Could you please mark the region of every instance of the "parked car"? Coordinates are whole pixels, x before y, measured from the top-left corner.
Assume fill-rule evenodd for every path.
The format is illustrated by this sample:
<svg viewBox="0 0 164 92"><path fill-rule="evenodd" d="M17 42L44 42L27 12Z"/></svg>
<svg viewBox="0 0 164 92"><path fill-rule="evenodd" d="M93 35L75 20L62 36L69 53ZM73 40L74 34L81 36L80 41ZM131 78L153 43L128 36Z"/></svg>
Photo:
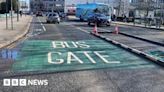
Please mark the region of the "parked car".
<svg viewBox="0 0 164 92"><path fill-rule="evenodd" d="M36 16L43 16L42 12L41 11L37 11L39 12L36 12Z"/></svg>
<svg viewBox="0 0 164 92"><path fill-rule="evenodd" d="M66 14L64 12L60 12L58 13L61 20L64 20L66 18Z"/></svg>
<svg viewBox="0 0 164 92"><path fill-rule="evenodd" d="M46 17L50 14L48 13L46 13L45 16Z"/></svg>
<svg viewBox="0 0 164 92"><path fill-rule="evenodd" d="M90 16L89 16L88 20L88 24L89 26L96 23L98 25L96 26L105 25L110 26L111 24L111 18L108 18L110 17L103 14L99 14L97 13L95 14L94 14Z"/></svg>
<svg viewBox="0 0 164 92"><path fill-rule="evenodd" d="M53 23L51 22L55 23L58 23L59 25L60 21L60 18L58 14L59 13L49 13L47 16L47 20L46 18L47 23Z"/></svg>

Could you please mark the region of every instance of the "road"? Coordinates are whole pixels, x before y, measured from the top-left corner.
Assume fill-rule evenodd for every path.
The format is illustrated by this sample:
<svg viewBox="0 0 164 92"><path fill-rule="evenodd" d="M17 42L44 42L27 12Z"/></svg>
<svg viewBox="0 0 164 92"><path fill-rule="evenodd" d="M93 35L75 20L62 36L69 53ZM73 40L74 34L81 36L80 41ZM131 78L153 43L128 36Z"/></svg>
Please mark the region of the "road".
<svg viewBox="0 0 164 92"><path fill-rule="evenodd" d="M94 27L88 27L86 23L82 22L72 21L63 22L59 24L47 24L44 18L38 17L39 18L34 17L30 27L30 33L24 38L18 42L8 47L12 50L16 50L19 58L14 60L10 59L4 63L0 66L1 71L0 75L1 77L0 92L163 92L164 88L164 69L160 66L145 58L138 56L134 54L96 37L90 34L93 28ZM6 87L2 86L4 76L5 78L26 79L33 79L48 80L48 85L36 86L30 85L23 87ZM142 28L133 27L125 26L121 26L120 30L124 32L131 33L135 34L138 30L149 33L162 32L160 31L152 30L148 31L148 29ZM114 29L113 25L110 27L103 27L97 29L100 31L110 31ZM152 40L163 43L164 40L162 38L157 38ZM57 58L59 62L52 62ZM152 39L151 37L147 37L147 39ZM13 76L8 77L7 78L8 74ZM108 60L104 59L108 57ZM102 51L105 52L107 53L102 53ZM32 74L30 73L27 72L33 72ZM107 37L112 34L107 35ZM162 51L164 49L161 47ZM48 55L48 60L46 59ZM8 72L1 73L5 71ZM57 63L57 65L53 64Z"/></svg>

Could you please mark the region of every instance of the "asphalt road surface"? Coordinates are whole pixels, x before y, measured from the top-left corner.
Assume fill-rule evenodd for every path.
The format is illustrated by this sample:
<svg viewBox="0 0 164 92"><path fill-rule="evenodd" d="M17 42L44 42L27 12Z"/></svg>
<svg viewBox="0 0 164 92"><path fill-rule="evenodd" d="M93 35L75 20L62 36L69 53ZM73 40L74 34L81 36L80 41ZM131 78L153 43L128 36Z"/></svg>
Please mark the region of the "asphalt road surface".
<svg viewBox="0 0 164 92"><path fill-rule="evenodd" d="M3 79L5 78L1 78L0 83L0 92L163 92L164 88L164 68L156 64L152 63L152 61L147 60L141 57L134 55L131 53L133 57L137 58L138 62L140 62L141 63L134 62L132 58L132 60L128 62L124 61L126 65L121 65L116 67L115 65L109 67L83 69L77 69L77 65L70 66L76 68L75 71L65 71L49 72L42 74L24 75L20 76L8 77L11 79L25 79L30 80L34 79L43 80L48 80L48 85L30 85L22 87L23 86L6 86L6 87L2 85L3 83ZM27 37L27 38L22 41L23 42L18 43L14 49L17 49L22 51L31 49L33 48L30 48L31 41L35 41L32 45L40 46L38 45L42 44L42 46L46 46L43 43L45 40L47 45L48 43L47 41L88 41L88 45L89 44L92 44L92 41L100 41L101 42L108 47L107 43L98 38L88 33L92 31L93 27L88 27L86 23L74 21L71 21L63 22L59 24L48 24L46 23L44 18L38 18L34 17L30 27L30 32ZM138 29L139 29L144 31L148 29L132 27L124 26L120 29L128 31L134 31ZM106 27L98 28L98 30L113 30L114 26L110 26L112 27ZM25 53L24 57L28 57L28 53L33 53L35 52L29 52ZM122 51L118 56L113 56L118 58L123 55ZM135 64L135 67L129 67L131 63ZM24 44L28 47L25 47L23 45L26 41L30 43ZM23 69L21 70L26 73L26 69L21 68ZM24 62L23 64L18 63L18 70L19 68L19 64L23 66ZM36 57L30 57L31 60ZM25 63L30 65L30 64L34 62L29 62L31 63ZM34 60L38 60L41 62L39 58ZM46 51L46 48L41 50ZM130 58L127 55L126 59ZM46 69L47 67L46 68L42 67L41 69ZM45 52L38 52L39 54ZM109 47L111 46L112 47L114 45L109 45ZM125 51L125 54L129 53ZM161 38L160 41L162 42ZM34 51L36 50L31 50ZM118 50L121 51L123 50ZM142 63L145 62L147 63ZM62 66L57 66L60 67ZM81 67L80 65L79 68ZM76 69L78 70L77 72Z"/></svg>

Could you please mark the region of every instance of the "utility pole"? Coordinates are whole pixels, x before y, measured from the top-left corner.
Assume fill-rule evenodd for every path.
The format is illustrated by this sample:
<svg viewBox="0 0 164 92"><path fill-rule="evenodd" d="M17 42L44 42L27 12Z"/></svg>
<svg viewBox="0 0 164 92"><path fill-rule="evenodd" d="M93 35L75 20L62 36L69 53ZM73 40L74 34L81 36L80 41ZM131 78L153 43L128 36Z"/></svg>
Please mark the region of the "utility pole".
<svg viewBox="0 0 164 92"><path fill-rule="evenodd" d="M7 16L8 8L8 0L6 0L6 5L5 3L6 11L6 29L8 29L8 14Z"/></svg>
<svg viewBox="0 0 164 92"><path fill-rule="evenodd" d="M55 0L53 0L53 3L52 12L54 12L54 8Z"/></svg>
<svg viewBox="0 0 164 92"><path fill-rule="evenodd" d="M17 21L19 21L19 1L17 0Z"/></svg>
<svg viewBox="0 0 164 92"><path fill-rule="evenodd" d="M11 28L13 31L13 4L12 0L11 1Z"/></svg>
<svg viewBox="0 0 164 92"><path fill-rule="evenodd" d="M160 12L161 11L160 16L161 26L163 24L164 18L164 12L163 14L164 10L164 1L162 1L160 6L161 6Z"/></svg>
<svg viewBox="0 0 164 92"><path fill-rule="evenodd" d="M125 4L126 3L122 2L122 7L123 5L122 10L123 10L122 12L125 16L125 5L124 7Z"/></svg>
<svg viewBox="0 0 164 92"><path fill-rule="evenodd" d="M164 24L164 2L163 0L162 7L162 24Z"/></svg>
<svg viewBox="0 0 164 92"><path fill-rule="evenodd" d="M119 4L118 11L118 17L120 15L121 5L122 0L119 0Z"/></svg>
<svg viewBox="0 0 164 92"><path fill-rule="evenodd" d="M26 0L25 2L25 8L24 13L25 11L25 15L26 17L27 5Z"/></svg>

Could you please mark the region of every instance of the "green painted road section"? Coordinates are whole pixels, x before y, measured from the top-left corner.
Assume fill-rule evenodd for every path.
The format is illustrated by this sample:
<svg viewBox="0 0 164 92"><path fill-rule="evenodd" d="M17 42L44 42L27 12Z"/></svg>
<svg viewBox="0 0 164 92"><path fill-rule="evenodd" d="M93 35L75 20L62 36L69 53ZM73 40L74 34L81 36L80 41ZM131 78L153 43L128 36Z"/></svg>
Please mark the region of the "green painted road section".
<svg viewBox="0 0 164 92"><path fill-rule="evenodd" d="M164 61L164 52L162 51L152 51L148 53L156 58L161 59L159 60Z"/></svg>
<svg viewBox="0 0 164 92"><path fill-rule="evenodd" d="M79 70L92 69L111 68L109 69L122 68L132 69L141 68L151 68L156 66L152 63L152 62L137 56L125 50L120 48L101 40L91 40L71 41L61 41L41 40L32 40L24 42L23 46L15 63L13 64L12 69L13 72L26 72L24 71L30 72L34 72L39 71L43 72L49 71L47 72L54 71L52 72L68 71Z"/></svg>

